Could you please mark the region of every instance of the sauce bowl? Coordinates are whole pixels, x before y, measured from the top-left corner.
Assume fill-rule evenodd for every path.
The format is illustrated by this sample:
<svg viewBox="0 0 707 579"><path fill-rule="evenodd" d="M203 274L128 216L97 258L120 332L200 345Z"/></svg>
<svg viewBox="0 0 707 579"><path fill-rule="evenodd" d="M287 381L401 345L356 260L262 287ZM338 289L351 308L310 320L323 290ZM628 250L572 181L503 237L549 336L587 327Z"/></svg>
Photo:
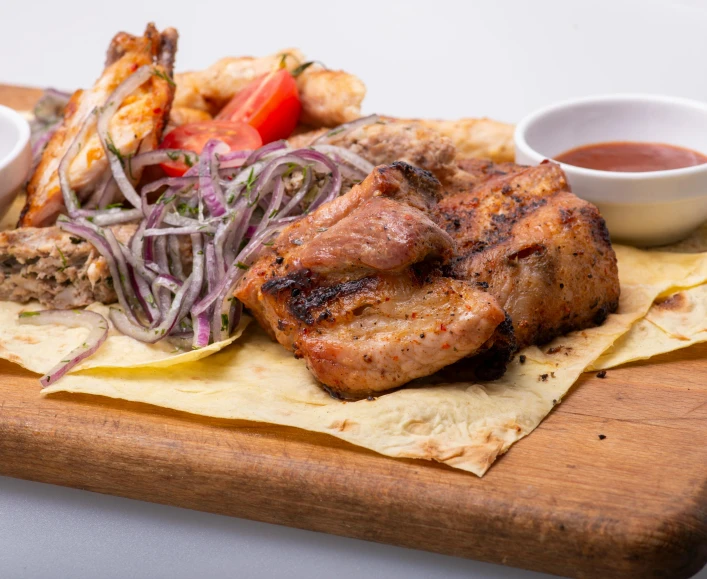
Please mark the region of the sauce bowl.
<svg viewBox="0 0 707 579"><path fill-rule="evenodd" d="M619 94L583 98L553 105L533 113L522 120L515 129L516 162L522 164L537 164L579 146L595 143L618 141L654 142L684 147L707 155L707 105L687 99L659 95ZM643 172L620 172L589 169L561 163L574 194L595 204L600 210L615 241L641 246L655 246L679 241L707 220L707 164L677 169Z"/></svg>
<svg viewBox="0 0 707 579"><path fill-rule="evenodd" d="M28 122L17 112L7 107L0 105L0 217L5 214L15 197L20 187L28 175L32 161L30 142L30 128Z"/></svg>

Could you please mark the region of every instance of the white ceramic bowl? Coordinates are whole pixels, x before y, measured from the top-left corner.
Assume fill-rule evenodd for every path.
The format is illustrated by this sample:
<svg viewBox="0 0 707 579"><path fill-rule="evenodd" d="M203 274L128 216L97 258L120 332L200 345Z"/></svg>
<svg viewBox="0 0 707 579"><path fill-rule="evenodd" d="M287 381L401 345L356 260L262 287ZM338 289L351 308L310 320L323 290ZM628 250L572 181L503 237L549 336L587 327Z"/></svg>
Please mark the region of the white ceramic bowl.
<svg viewBox="0 0 707 579"><path fill-rule="evenodd" d="M518 123L515 133L516 162L523 164L536 164L579 146L594 143L616 141L638 141L663 143L689 148L707 155L707 105L696 101L666 96L621 94L590 97L559 103L533 113ZM680 169L635 173L592 170L561 163L574 193L598 206L607 223L612 238L618 241L644 246L672 243L686 236L707 219L707 164Z"/></svg>
<svg viewBox="0 0 707 579"><path fill-rule="evenodd" d="M29 123L17 112L7 107L0 105L0 218L4 215L14 199L20 187L27 177L30 169L32 159L30 141L30 130Z"/></svg>

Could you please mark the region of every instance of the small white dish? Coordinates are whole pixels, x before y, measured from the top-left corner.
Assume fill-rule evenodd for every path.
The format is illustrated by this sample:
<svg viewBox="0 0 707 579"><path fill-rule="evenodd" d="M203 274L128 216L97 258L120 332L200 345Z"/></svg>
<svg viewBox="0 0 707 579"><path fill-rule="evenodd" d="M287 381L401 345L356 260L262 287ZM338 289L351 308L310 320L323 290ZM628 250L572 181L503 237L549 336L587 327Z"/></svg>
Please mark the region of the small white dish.
<svg viewBox="0 0 707 579"><path fill-rule="evenodd" d="M687 99L657 95L619 94L590 97L559 103L532 113L518 124L515 131L516 161L521 164L537 164L579 146L612 141L631 141L661 143L684 147L707 155L707 104ZM678 169L644 172L619 172L588 169L560 163L575 194L597 205L606 221L612 238L618 241L641 246L652 246L673 243L685 237L707 219L707 164Z"/></svg>
<svg viewBox="0 0 707 579"><path fill-rule="evenodd" d="M20 187L26 179L31 168L32 160L30 141L30 126L26 119L14 110L4 106L0 105L0 218L4 215L14 200Z"/></svg>

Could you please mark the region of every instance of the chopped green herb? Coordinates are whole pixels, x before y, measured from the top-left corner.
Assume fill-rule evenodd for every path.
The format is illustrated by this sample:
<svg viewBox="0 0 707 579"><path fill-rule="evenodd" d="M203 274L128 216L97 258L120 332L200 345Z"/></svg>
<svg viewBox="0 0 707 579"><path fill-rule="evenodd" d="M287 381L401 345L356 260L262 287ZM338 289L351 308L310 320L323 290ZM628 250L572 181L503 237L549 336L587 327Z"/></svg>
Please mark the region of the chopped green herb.
<svg viewBox="0 0 707 579"><path fill-rule="evenodd" d="M221 317L222 324L221 329L223 331L227 331L229 326L229 319L227 314L222 314Z"/></svg>
<svg viewBox="0 0 707 579"><path fill-rule="evenodd" d="M194 163L191 158L191 156L187 153L185 153L184 156L184 162L189 168L193 167Z"/></svg>
<svg viewBox="0 0 707 579"><path fill-rule="evenodd" d="M246 189L249 194L254 185L257 178L257 177L254 176L254 170L251 166L251 168L246 184Z"/></svg>
<svg viewBox="0 0 707 579"><path fill-rule="evenodd" d="M155 300L152 294L148 294L146 302L147 301L150 305L154 305L155 304Z"/></svg>
<svg viewBox="0 0 707 579"><path fill-rule="evenodd" d="M106 140L106 146L109 152L116 156L123 167L125 159L121 152L115 145L111 135L107 133Z"/></svg>
<svg viewBox="0 0 707 579"><path fill-rule="evenodd" d="M270 213L269 218L274 218L279 213L279 209L276 208Z"/></svg>
<svg viewBox="0 0 707 579"><path fill-rule="evenodd" d="M327 137L331 137L336 135L344 131L346 127L337 127L337 128L330 130L326 135Z"/></svg>
<svg viewBox="0 0 707 579"><path fill-rule="evenodd" d="M313 65L315 61L309 61L300 65L294 69L291 73L293 77L297 77L301 74L308 68L312 65Z"/></svg>
<svg viewBox="0 0 707 579"><path fill-rule="evenodd" d="M30 317L37 316L41 313L38 311L26 311L28 312L23 312L19 314L20 319L21 318L25 318Z"/></svg>
<svg viewBox="0 0 707 579"><path fill-rule="evenodd" d="M233 193L228 197L227 202L228 205L232 204L235 199L235 194Z"/></svg>
<svg viewBox="0 0 707 579"><path fill-rule="evenodd" d="M122 208L122 203L113 203L106 206L106 209L118 208Z"/></svg>
<svg viewBox="0 0 707 579"><path fill-rule="evenodd" d="M153 70L153 75L165 81L172 87L176 87L176 85L174 81L167 74L167 73L157 68L156 68L154 69Z"/></svg>
<svg viewBox="0 0 707 579"><path fill-rule="evenodd" d="M180 153L175 151L169 151L166 153L169 159L173 161L177 161L179 159L180 155Z"/></svg>
<svg viewBox="0 0 707 579"><path fill-rule="evenodd" d="M246 270L249 269L250 266L239 261L234 265L240 269Z"/></svg>
<svg viewBox="0 0 707 579"><path fill-rule="evenodd" d="M65 256L61 249L57 246L55 245L56 248L60 256L63 266L63 267L58 269L61 271L65 270L68 266L68 261L67 261Z"/></svg>

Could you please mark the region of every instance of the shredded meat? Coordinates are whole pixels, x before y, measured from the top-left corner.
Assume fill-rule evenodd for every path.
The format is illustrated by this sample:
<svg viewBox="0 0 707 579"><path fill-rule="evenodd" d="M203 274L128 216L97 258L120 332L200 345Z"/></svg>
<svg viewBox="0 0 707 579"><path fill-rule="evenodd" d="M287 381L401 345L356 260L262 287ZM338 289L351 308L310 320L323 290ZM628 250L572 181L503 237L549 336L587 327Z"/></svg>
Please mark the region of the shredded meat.
<svg viewBox="0 0 707 579"><path fill-rule="evenodd" d="M23 228L0 233L0 299L21 302L37 300L43 305L53 308L64 309L85 306L94 302L113 303L116 298L108 265L91 244L82 239L74 237L56 227L40 228ZM136 229L136 225L126 225L113 228L116 238L123 243L128 243Z"/></svg>

